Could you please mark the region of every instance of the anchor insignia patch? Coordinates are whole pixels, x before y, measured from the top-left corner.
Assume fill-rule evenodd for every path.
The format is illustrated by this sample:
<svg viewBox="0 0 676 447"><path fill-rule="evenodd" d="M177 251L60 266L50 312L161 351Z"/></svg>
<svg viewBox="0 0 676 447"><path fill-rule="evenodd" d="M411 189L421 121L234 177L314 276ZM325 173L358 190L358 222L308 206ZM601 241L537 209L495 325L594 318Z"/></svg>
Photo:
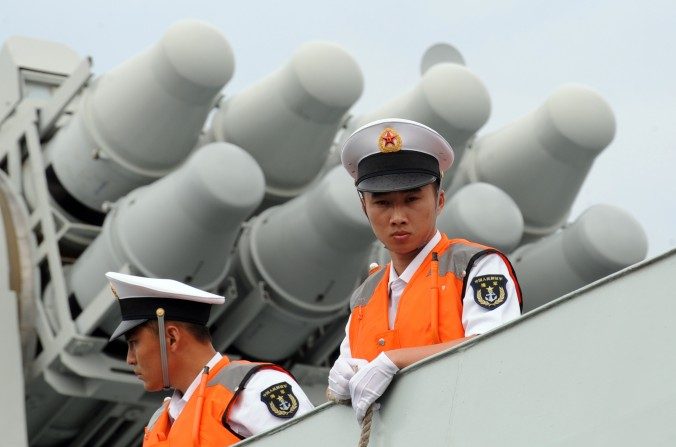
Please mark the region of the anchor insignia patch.
<svg viewBox="0 0 676 447"><path fill-rule="evenodd" d="M477 304L486 309L491 310L497 308L505 302L507 297L506 288L507 279L502 275L483 275L474 278L471 283L474 293L474 299Z"/></svg>
<svg viewBox="0 0 676 447"><path fill-rule="evenodd" d="M265 403L270 413L274 416L281 418L292 418L296 413L299 407L297 398L293 393L291 385L285 381L271 386L261 392L261 401Z"/></svg>

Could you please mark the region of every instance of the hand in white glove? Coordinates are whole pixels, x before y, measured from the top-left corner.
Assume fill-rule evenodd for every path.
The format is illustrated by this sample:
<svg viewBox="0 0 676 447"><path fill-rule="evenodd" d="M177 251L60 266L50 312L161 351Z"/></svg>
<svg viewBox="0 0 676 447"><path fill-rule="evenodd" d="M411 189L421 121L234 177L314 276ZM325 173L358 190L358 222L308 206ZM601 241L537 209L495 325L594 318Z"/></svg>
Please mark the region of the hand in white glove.
<svg viewBox="0 0 676 447"><path fill-rule="evenodd" d="M393 376L399 369L383 351L375 359L366 365L360 367L358 371L349 382L349 386L353 409L355 410L358 422L361 423L369 406L373 403L381 396L391 381Z"/></svg>
<svg viewBox="0 0 676 447"><path fill-rule="evenodd" d="M328 379L328 385L327 396L330 400L339 401L346 401L350 399L350 392L348 384L350 380L354 375L359 367L369 364L366 360L340 356L336 361L330 371Z"/></svg>

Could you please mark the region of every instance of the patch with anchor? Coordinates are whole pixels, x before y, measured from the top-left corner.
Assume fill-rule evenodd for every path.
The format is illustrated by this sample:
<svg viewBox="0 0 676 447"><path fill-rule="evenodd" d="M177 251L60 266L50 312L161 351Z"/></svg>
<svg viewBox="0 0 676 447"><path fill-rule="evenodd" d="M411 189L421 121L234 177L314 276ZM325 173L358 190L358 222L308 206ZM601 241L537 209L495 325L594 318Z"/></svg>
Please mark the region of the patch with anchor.
<svg viewBox="0 0 676 447"><path fill-rule="evenodd" d="M507 280L505 276L501 275L482 275L474 278L471 283L474 293L474 299L477 304L486 309L491 310L497 308L505 302L507 297L506 286Z"/></svg>
<svg viewBox="0 0 676 447"><path fill-rule="evenodd" d="M292 418L296 413L299 406L297 397L293 393L291 385L285 381L271 386L261 392L261 401L265 403L269 411L273 416L281 418Z"/></svg>

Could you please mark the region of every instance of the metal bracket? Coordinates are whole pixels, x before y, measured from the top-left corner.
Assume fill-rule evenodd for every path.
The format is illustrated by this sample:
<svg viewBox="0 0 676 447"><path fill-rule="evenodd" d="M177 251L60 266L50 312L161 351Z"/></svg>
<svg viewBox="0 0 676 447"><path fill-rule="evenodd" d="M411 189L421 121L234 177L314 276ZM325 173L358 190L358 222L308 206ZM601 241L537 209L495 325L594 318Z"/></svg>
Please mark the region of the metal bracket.
<svg viewBox="0 0 676 447"><path fill-rule="evenodd" d="M49 104L39 111L39 120L38 124L40 137L43 138L52 131L57 120L70 102L86 85L89 80L92 76L91 70L91 58L85 58L76 69L56 90Z"/></svg>

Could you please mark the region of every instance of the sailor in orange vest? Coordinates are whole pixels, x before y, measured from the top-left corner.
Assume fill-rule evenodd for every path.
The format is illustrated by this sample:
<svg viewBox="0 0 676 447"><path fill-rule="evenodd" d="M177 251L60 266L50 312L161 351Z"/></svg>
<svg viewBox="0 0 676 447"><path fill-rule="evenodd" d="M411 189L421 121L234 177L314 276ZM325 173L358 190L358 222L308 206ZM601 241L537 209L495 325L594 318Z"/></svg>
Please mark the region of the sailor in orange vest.
<svg viewBox="0 0 676 447"><path fill-rule="evenodd" d="M386 266L375 269L353 295L351 301L352 310L338 358L330 371L328 393L330 399L350 400L360 423L371 404L381 396L398 370L516 318L521 315L521 292L512 267L506 256L495 249L461 239L450 239L436 229L436 219L444 205L444 192L440 187L442 175L452 165L454 154L448 142L434 130L417 122L401 119L386 119L369 123L355 131L344 143L341 156L342 164L353 177L365 213L377 238L389 250L391 261Z"/></svg>
<svg viewBox="0 0 676 447"><path fill-rule="evenodd" d="M206 325L212 304L224 304L224 298L169 279L155 279L110 272L106 276L120 305L122 321L112 335L111 340L125 334L128 346L127 361L148 392L171 388L175 391L152 416L145 430L143 446L211 447L232 445L245 438L267 430L310 411L313 406L299 385L287 371L273 364L232 361L215 351Z"/></svg>

